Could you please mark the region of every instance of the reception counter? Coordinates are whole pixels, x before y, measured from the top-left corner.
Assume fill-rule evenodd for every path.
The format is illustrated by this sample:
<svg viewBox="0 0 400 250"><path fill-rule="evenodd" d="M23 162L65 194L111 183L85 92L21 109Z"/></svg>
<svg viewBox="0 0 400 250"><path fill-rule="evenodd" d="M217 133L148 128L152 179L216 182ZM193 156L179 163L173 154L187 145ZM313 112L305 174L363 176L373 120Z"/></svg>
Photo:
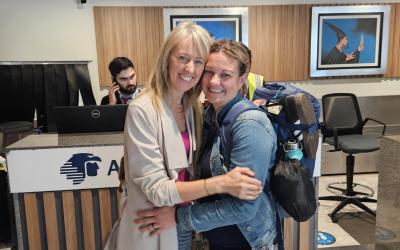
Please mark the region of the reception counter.
<svg viewBox="0 0 400 250"><path fill-rule="evenodd" d="M106 241L113 224L118 219L118 204L119 194L116 188L119 184L117 173L123 152L123 133L100 133L98 134L81 134L61 135L53 134L31 135L13 144L6 148L7 162L9 172L10 190L13 195L18 239L18 249L102 249Z"/></svg>
<svg viewBox="0 0 400 250"><path fill-rule="evenodd" d="M98 134L77 134L61 135L53 134L31 135L13 144L6 148L7 160L9 172L10 190L13 195L18 239L18 249L49 249L53 250L62 249L103 249L113 225L119 215L118 207L119 195L117 188L119 184L117 173L123 152L123 133L100 133ZM315 248L316 215L308 221L301 223L296 222L292 219L284 219L284 237L286 249L291 250Z"/></svg>

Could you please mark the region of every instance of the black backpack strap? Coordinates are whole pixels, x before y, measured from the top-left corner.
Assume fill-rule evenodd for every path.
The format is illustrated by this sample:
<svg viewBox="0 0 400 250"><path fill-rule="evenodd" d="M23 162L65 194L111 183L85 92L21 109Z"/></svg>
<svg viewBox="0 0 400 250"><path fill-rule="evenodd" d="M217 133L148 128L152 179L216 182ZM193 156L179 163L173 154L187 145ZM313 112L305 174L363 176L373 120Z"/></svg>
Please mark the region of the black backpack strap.
<svg viewBox="0 0 400 250"><path fill-rule="evenodd" d="M219 129L220 143L220 152L223 158L223 161L226 166L230 166L230 155L232 148L232 127L233 123L240 114L247 111L252 110L258 110L264 112L264 111L248 100L242 100L235 104L228 112L220 125Z"/></svg>

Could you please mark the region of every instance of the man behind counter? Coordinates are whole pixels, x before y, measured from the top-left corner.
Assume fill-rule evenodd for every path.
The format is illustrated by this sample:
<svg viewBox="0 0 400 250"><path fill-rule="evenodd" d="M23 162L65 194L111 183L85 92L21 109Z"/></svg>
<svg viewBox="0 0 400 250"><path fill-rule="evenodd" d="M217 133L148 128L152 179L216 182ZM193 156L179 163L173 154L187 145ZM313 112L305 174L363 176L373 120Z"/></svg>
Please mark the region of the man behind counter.
<svg viewBox="0 0 400 250"><path fill-rule="evenodd" d="M128 104L141 90L137 88L136 75L133 63L129 59L125 57L116 57L110 62L109 66L109 70L112 76L112 85L108 91L108 95L103 97L101 101L101 105L105 105L110 104L110 105L121 104Z"/></svg>

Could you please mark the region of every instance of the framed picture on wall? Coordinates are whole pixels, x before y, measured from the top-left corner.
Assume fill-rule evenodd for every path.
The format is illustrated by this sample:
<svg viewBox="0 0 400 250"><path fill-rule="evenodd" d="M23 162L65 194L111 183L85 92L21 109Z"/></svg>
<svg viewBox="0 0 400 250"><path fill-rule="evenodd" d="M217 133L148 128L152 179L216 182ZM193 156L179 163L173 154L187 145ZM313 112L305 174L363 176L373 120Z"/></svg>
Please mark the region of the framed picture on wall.
<svg viewBox="0 0 400 250"><path fill-rule="evenodd" d="M368 6L345 6L323 7L312 7L311 34L310 75L312 77L337 76L385 74L387 63L389 25L390 17L390 5L382 5L376 6L370 5Z"/></svg>
<svg viewBox="0 0 400 250"><path fill-rule="evenodd" d="M229 8L163 8L164 30L164 39L166 38L171 30L181 22L186 21L191 21L202 26L210 32L211 36L217 39L226 39L240 41L247 45L248 45L248 8L244 7L233 7Z"/></svg>

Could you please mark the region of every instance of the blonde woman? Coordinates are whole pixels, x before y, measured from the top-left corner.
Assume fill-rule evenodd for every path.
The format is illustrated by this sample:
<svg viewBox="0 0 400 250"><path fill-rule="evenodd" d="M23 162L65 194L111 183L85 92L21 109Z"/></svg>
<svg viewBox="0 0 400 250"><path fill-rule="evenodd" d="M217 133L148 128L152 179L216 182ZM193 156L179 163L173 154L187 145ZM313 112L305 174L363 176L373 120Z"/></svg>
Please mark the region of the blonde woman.
<svg viewBox="0 0 400 250"><path fill-rule="evenodd" d="M151 234L158 234L154 237L149 237L147 232L142 233L140 229L133 222L137 217L136 213L141 210L164 206L169 206L218 193L228 193L242 199L255 199L261 191L261 182L251 177L254 173L247 168L240 168L225 175L210 178L203 180L189 181L190 176L194 176L194 170L192 165L194 152L198 147L202 123L201 107L198 98L202 88L198 83L203 72L212 41L207 31L200 26L190 23L182 23L170 33L163 46L154 68L149 78L149 84L143 93L130 104L127 114L125 128L125 147L124 158L127 199L125 207L122 213L117 240L117 249L157 250L162 249L170 250L178 249L177 232L175 227L165 228L161 225L152 222L150 217L144 219L150 220L144 224L151 229Z"/></svg>

